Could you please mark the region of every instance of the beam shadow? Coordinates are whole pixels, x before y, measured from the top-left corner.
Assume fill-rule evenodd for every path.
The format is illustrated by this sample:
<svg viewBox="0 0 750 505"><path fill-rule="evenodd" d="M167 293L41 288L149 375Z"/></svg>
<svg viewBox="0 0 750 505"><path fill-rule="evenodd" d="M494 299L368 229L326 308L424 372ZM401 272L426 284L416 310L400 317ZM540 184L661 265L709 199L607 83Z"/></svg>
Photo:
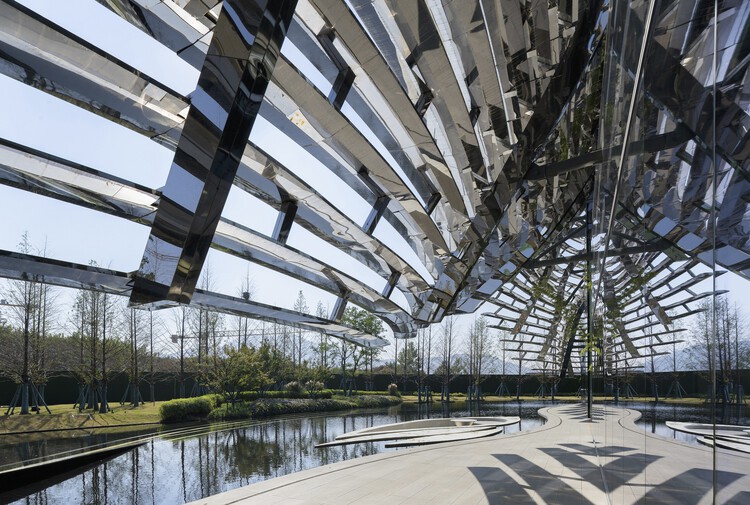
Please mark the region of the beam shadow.
<svg viewBox="0 0 750 505"><path fill-rule="evenodd" d="M602 466L595 463L597 455L594 447L572 443L538 449L574 473L575 477L561 477L550 472L528 459L516 454L497 454L493 455L509 472L500 467L468 467L471 472L480 484L490 505L511 502L526 503L541 498L545 503L568 504L592 504L601 496L588 496L579 489L572 487L578 483L588 483L603 493L611 494L628 486L644 489L644 476L646 492L636 503L672 503L684 505L696 505L712 492L712 470L703 468L692 468L661 482L648 480L647 467L664 456L643 453L632 447L614 446L600 448L610 460ZM720 489L731 484L745 475L733 472L717 471L717 480ZM740 491L728 503L750 503L750 492Z"/></svg>

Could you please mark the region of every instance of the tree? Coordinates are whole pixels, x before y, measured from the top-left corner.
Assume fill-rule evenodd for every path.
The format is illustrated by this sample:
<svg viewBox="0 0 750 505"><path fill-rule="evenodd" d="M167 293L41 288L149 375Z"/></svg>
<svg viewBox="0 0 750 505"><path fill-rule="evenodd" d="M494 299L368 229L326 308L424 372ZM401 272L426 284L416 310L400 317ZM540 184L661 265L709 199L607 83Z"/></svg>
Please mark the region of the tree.
<svg viewBox="0 0 750 505"><path fill-rule="evenodd" d="M115 307L116 303L115 296L107 293L81 290L77 295L72 313L72 321L76 329L79 348L79 361L74 373L79 382L79 396L78 401L79 409L83 410L85 402L87 407L104 413L108 411L107 392L108 381L111 376L123 370L123 358L126 348L123 343L113 339L117 322Z"/></svg>
<svg viewBox="0 0 750 505"><path fill-rule="evenodd" d="M178 393L178 398L185 398L185 361L186 357L185 350L185 344L187 327L188 311L189 309L182 304L176 311L172 312L175 326L177 329L178 333L172 335L172 343L178 344L179 369L178 382L179 386Z"/></svg>
<svg viewBox="0 0 750 505"><path fill-rule="evenodd" d="M369 359L372 362L379 349L377 351L372 348L368 348L357 345L341 339L335 349L335 354L338 359L343 381L354 378L361 364ZM345 325L369 334L376 336L381 336L384 332L382 321L372 314L364 310L359 309L351 306L345 309L341 322Z"/></svg>
<svg viewBox="0 0 750 505"><path fill-rule="evenodd" d="M303 371L303 358L304 352L303 348L304 338L304 332L300 326L295 329L295 338L292 344L292 359L295 363L295 370L298 381L299 380ZM302 314L307 314L309 311L303 291L300 290L294 304L294 310Z"/></svg>
<svg viewBox="0 0 750 505"><path fill-rule="evenodd" d="M420 366L419 353L417 345L412 341L410 340L405 342L404 346L398 354L397 359L398 367L401 369L404 376L415 376L419 374Z"/></svg>
<svg viewBox="0 0 750 505"><path fill-rule="evenodd" d="M486 355L489 351L490 344L489 339L489 334L485 317L481 317L475 318L468 335L467 344L468 366L471 379L471 390L476 395L474 399L478 400L480 392L480 385L482 381L482 373Z"/></svg>
<svg viewBox="0 0 750 505"><path fill-rule="evenodd" d="M454 339L456 330L454 317L448 316L443 321L440 327L442 336L440 344L440 349L442 361L435 373L436 376L440 378L442 384L441 401L450 402L450 383L453 379L456 372L453 366Z"/></svg>
<svg viewBox="0 0 750 505"><path fill-rule="evenodd" d="M265 342L259 347L258 351L262 365L261 370L268 378L271 384L279 384L284 382L287 378L287 371L291 365L288 359L277 346L273 346L271 342Z"/></svg>
<svg viewBox="0 0 750 505"><path fill-rule="evenodd" d="M237 401L239 393L243 391L259 390L272 383L263 361L263 353L247 346L243 346L238 350L226 345L222 355L217 356L215 362L203 364L201 369L202 381L214 392L223 395L226 400L233 404Z"/></svg>
<svg viewBox="0 0 750 505"><path fill-rule="evenodd" d="M3 301L3 305L9 307L11 323L15 323L19 329L19 333L10 332L9 336L17 335L18 339L11 339L7 342L17 349L11 353L9 348L4 349L2 360L2 373L19 384L18 395L13 402L20 401L21 414L29 414L30 401L35 404L44 402L43 398L44 386L48 378L47 357L45 350L45 340L49 329L54 297L52 289L41 282L39 276L24 274L20 280L9 281L7 292L8 302ZM20 252L31 255L34 251L31 245L28 232L24 232L18 247ZM46 249L39 252L44 255ZM42 386L38 390L37 385Z"/></svg>
<svg viewBox="0 0 750 505"><path fill-rule="evenodd" d="M319 341L314 351L318 358L318 367L324 370L330 370L331 366L330 357L334 347L329 336L325 332L321 331L319 334ZM316 316L320 318L326 318L327 313L322 303L318 302L316 310Z"/></svg>
<svg viewBox="0 0 750 505"><path fill-rule="evenodd" d="M239 350L243 345L248 346L249 324L249 318L243 315L239 315L236 320L238 340L237 341L237 349ZM246 301L250 301L253 297L255 289L252 281L249 276L249 272L247 272L239 291L240 296Z"/></svg>
<svg viewBox="0 0 750 505"><path fill-rule="evenodd" d="M143 402L140 393L140 384L142 376L139 359L139 355L142 347L139 338L141 329L146 325L146 320L145 315L141 310L132 307L125 309L126 325L129 349L129 362L127 372L129 380L129 385L127 391L130 391L130 403L134 406L138 406Z"/></svg>
<svg viewBox="0 0 750 505"><path fill-rule="evenodd" d="M701 310L694 319L689 334L691 344L688 350L690 367L707 374L707 380L716 377L717 394L720 394L724 401L729 401L730 385L735 379L739 385L738 370L748 366L747 354L748 342L744 334L744 317L735 304L732 308L726 296L717 296L713 305L710 301L706 301L700 305Z"/></svg>
<svg viewBox="0 0 750 505"><path fill-rule="evenodd" d="M431 371L432 351L432 324L428 328L420 329L417 334L418 350L418 365L419 383L420 387L423 386L424 379L429 376Z"/></svg>

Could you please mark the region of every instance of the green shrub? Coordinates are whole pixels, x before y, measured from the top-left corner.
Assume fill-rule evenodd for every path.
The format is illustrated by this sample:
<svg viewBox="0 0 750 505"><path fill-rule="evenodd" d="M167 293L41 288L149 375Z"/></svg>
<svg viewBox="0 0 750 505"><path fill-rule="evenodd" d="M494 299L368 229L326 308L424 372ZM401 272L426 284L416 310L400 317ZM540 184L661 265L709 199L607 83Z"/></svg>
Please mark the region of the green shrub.
<svg viewBox="0 0 750 505"><path fill-rule="evenodd" d="M287 391L268 391L259 393L257 392L243 392L238 394L238 400L248 402L263 398L278 398L301 399L312 397L315 398L331 398L333 394L332 390L321 390L314 393L294 393Z"/></svg>
<svg viewBox="0 0 750 505"><path fill-rule="evenodd" d="M220 395L212 394L194 398L177 399L168 401L164 403L160 406L159 411L161 421L166 423L173 422L181 422L206 417L213 410L221 405L222 399Z"/></svg>
<svg viewBox="0 0 750 505"><path fill-rule="evenodd" d="M213 421L225 421L241 419L247 419L252 417L252 404L248 403L237 403L233 405L229 404L225 404L211 411L208 416L208 420Z"/></svg>
<svg viewBox="0 0 750 505"><path fill-rule="evenodd" d="M392 396L399 397L401 397L401 393L399 392L397 384L393 383L390 383L388 387L388 394Z"/></svg>
<svg viewBox="0 0 750 505"><path fill-rule="evenodd" d="M365 395L367 396L350 397L350 400L359 408L380 408L392 406L400 404L402 400L400 397L379 395L380 396L370 395Z"/></svg>
<svg viewBox="0 0 750 505"><path fill-rule="evenodd" d="M251 417L258 418L286 414L328 411L347 410L352 409L357 407L356 403L349 401L338 399L262 399L253 403L252 408L253 412Z"/></svg>
<svg viewBox="0 0 750 505"><path fill-rule="evenodd" d="M320 393L326 388L322 382L314 380L308 380L304 386L308 393L311 398L321 398Z"/></svg>
<svg viewBox="0 0 750 505"><path fill-rule="evenodd" d="M302 394L306 393L306 392L301 383L297 381L293 381L286 384L284 388L288 393L295 394Z"/></svg>

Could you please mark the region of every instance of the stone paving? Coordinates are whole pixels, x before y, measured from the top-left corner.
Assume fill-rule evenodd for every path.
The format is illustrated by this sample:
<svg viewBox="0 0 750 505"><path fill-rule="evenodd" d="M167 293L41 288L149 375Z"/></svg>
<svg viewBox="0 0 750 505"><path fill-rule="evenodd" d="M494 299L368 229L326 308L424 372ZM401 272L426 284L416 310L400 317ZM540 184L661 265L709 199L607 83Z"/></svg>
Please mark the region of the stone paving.
<svg viewBox="0 0 750 505"><path fill-rule="evenodd" d="M750 504L750 457L736 452L706 448L645 433L633 424L640 415L637 411L612 407L595 406L593 420L587 419L585 405L569 404L539 410L548 421L542 428L479 440L384 453L316 468L240 488L192 502L207 505L230 504L304 504L409 505L530 503L591 504L673 503L684 505L710 503ZM717 471L712 472L714 457Z"/></svg>

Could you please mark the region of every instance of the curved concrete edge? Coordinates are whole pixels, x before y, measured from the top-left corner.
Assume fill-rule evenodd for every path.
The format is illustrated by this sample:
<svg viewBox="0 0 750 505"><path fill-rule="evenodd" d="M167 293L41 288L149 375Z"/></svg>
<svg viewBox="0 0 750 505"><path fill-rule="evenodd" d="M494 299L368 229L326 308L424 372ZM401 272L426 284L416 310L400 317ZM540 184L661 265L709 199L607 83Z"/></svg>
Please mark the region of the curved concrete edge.
<svg viewBox="0 0 750 505"><path fill-rule="evenodd" d="M644 437L662 442L666 442L701 451L709 453L713 450L705 447L705 446L693 444L684 441L673 439L649 432L643 429L641 429L635 424L642 416L641 412L635 410L624 408L628 413L617 422L623 428Z"/></svg>

